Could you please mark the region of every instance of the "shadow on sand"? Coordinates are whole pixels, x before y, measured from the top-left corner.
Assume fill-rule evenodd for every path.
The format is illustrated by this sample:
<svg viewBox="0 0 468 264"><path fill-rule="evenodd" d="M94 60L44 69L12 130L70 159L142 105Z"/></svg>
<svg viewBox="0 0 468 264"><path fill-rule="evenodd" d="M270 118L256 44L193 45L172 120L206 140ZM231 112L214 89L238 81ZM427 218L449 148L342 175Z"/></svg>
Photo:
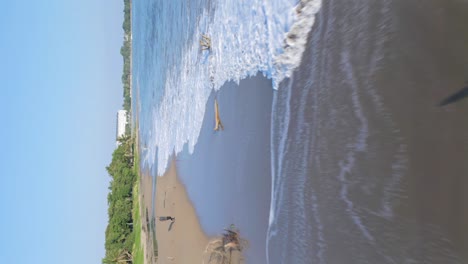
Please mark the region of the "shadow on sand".
<svg viewBox="0 0 468 264"><path fill-rule="evenodd" d="M172 221L169 226L168 229L168 231L171 231L172 228L174 223L176 222L174 221Z"/></svg>
<svg viewBox="0 0 468 264"><path fill-rule="evenodd" d="M467 97L468 97L468 86L465 86L465 87L453 94L443 100L439 103L439 106L445 106L449 104L454 103Z"/></svg>

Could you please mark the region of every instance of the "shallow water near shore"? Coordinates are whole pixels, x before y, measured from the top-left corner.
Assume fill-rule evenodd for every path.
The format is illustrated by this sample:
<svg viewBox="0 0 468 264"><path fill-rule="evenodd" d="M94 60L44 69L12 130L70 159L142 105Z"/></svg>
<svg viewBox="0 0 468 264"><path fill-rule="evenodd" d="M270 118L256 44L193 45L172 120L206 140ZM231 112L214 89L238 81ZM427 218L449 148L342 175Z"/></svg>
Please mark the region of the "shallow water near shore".
<svg viewBox="0 0 468 264"><path fill-rule="evenodd" d="M270 136L271 105L273 93L270 81L260 75L241 81L239 86L234 83L229 83L222 87L219 92L212 93L207 103L206 115L202 127L200 137L192 155L187 150L178 156L177 161L181 179L186 184L189 195L196 208L204 231L210 236L216 236L232 223L239 229L242 237L248 241L249 245L245 252L247 263L266 263L265 255L266 237L270 200L271 181L270 162ZM220 117L224 125L224 131L214 131L214 101L215 97L219 104Z"/></svg>
<svg viewBox="0 0 468 264"><path fill-rule="evenodd" d="M308 0L299 13L295 8L296 0L252 1L207 1L199 0L188 3L179 0L163 3L147 0L136 2L133 14L133 24L135 29L133 33L133 75L135 86L135 94L139 94L139 100L135 102L139 109L140 129L144 146L142 156L144 163L162 175L167 167L170 155L180 153L186 143L191 153L199 138L206 103L212 90L218 90L229 81L237 82L249 76L255 76L259 72L272 80L272 88L277 88L278 83L290 74L292 68L300 62L308 32L313 22L314 15L319 9L321 0ZM202 51L200 45L201 35L207 35L211 40L210 51ZM287 38L289 33L293 34L294 38Z"/></svg>

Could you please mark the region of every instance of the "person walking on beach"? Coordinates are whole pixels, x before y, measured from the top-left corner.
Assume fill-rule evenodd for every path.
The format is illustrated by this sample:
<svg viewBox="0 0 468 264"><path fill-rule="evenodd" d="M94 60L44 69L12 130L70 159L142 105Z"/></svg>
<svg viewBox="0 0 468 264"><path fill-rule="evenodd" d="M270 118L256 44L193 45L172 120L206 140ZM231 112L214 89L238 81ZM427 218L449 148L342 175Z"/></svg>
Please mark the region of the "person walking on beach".
<svg viewBox="0 0 468 264"><path fill-rule="evenodd" d="M163 216L159 217L160 222L161 221L165 221L170 220L173 222L175 221L175 218L170 216Z"/></svg>

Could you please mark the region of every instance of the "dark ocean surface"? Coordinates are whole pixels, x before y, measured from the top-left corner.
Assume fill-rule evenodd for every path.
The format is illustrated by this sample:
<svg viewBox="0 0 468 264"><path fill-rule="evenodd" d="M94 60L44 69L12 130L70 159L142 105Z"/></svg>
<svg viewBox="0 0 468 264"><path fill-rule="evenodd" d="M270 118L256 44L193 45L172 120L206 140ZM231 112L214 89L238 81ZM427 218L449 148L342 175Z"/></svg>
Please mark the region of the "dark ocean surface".
<svg viewBox="0 0 468 264"><path fill-rule="evenodd" d="M461 1L324 1L308 41L301 65L290 80L281 85L273 105L272 152L273 193L268 240L269 263L468 263L468 99L442 107L438 103L463 87L468 76L468 3Z"/></svg>

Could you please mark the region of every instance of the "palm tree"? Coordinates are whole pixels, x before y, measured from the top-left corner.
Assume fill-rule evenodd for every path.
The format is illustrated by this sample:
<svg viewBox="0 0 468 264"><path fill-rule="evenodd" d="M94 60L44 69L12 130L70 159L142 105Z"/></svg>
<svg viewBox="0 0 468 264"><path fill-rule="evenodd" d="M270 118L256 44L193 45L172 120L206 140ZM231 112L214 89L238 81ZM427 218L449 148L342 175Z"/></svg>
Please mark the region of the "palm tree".
<svg viewBox="0 0 468 264"><path fill-rule="evenodd" d="M105 264L112 264L125 263L125 264L134 262L133 261L133 257L132 255L129 251L125 250L122 250L119 255L113 258L104 258L102 262Z"/></svg>

